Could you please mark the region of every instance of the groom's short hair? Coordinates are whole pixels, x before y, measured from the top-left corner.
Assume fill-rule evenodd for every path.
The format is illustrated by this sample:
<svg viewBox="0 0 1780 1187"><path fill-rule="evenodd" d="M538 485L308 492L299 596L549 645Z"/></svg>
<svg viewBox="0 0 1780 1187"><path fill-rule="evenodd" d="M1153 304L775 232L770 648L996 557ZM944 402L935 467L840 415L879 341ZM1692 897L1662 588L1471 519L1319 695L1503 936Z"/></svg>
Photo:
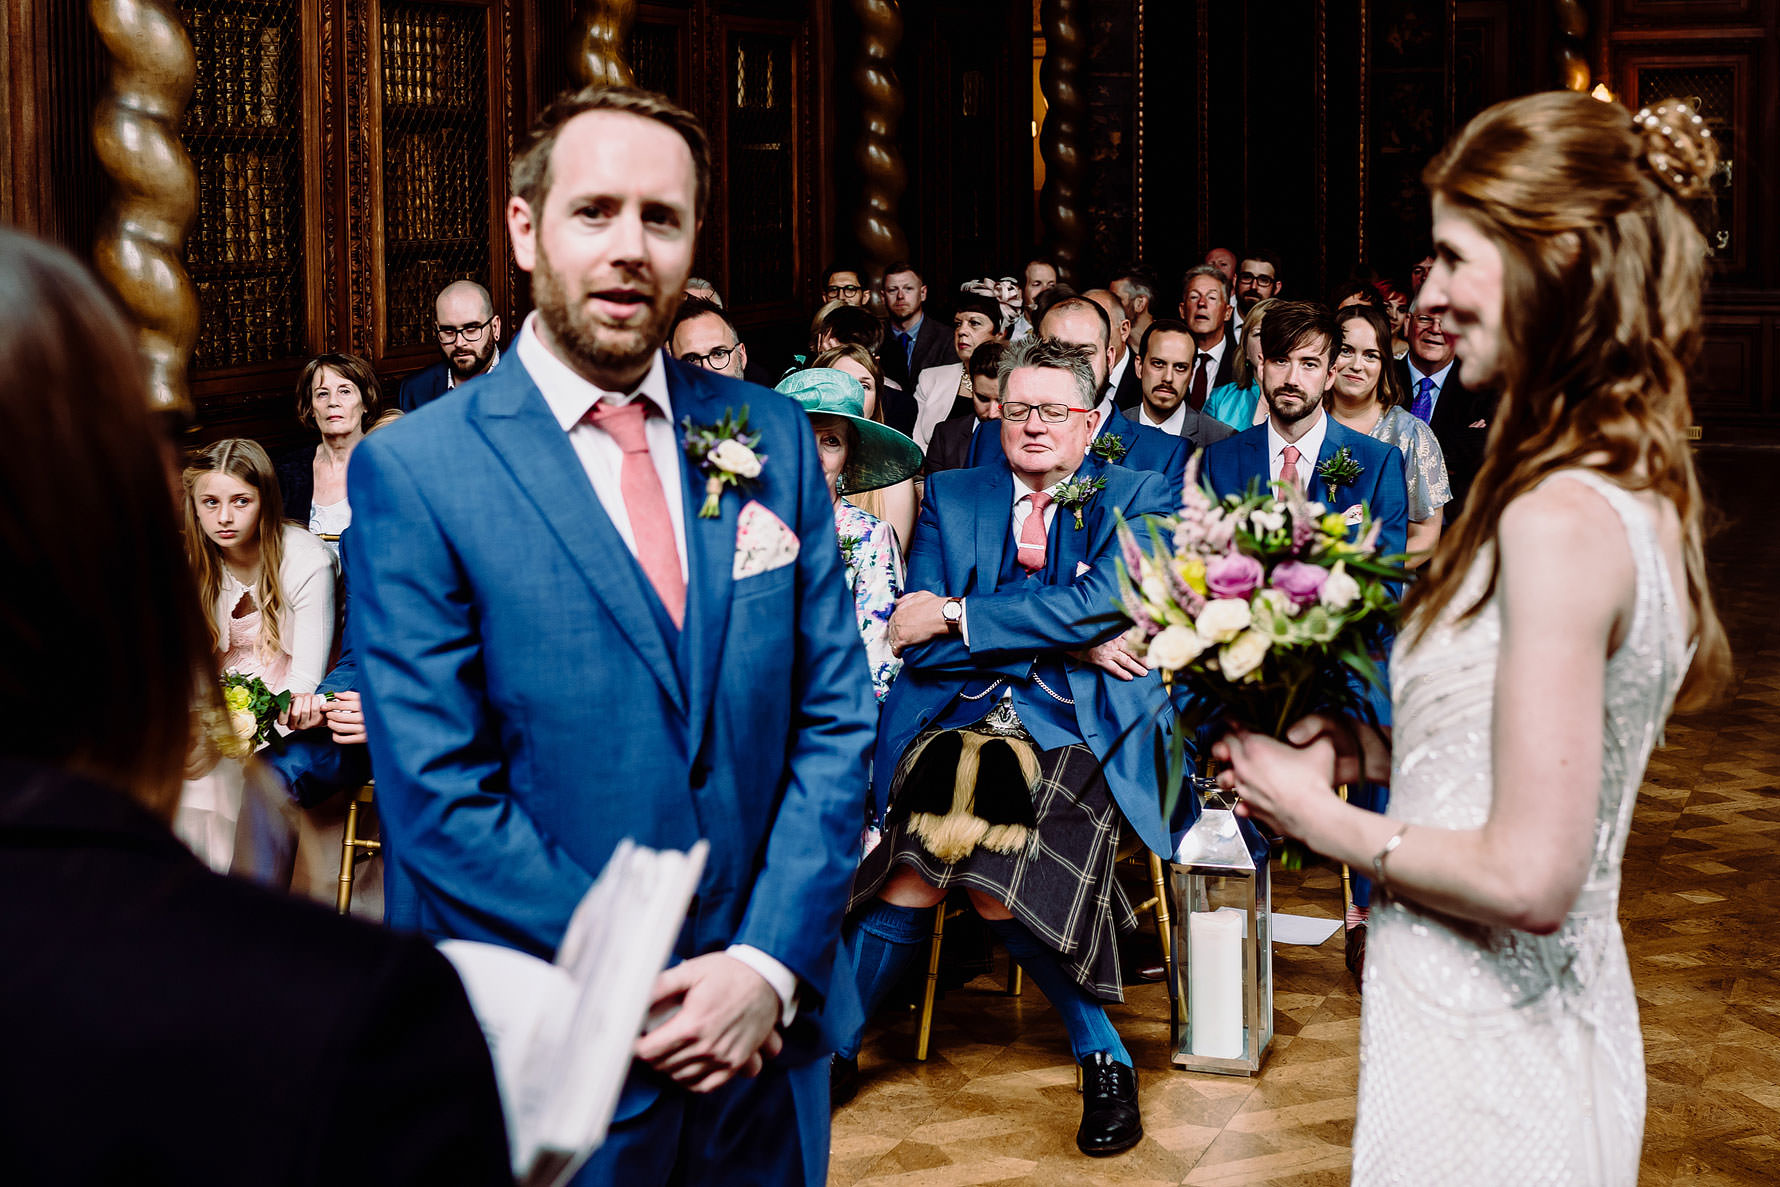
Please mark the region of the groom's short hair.
<svg viewBox="0 0 1780 1187"><path fill-rule="evenodd" d="M1269 307L1260 329L1262 350L1265 359L1280 359L1316 340L1321 340L1323 357L1331 358L1340 333L1333 314L1322 303L1307 301L1278 301Z"/></svg>
<svg viewBox="0 0 1780 1187"><path fill-rule="evenodd" d="M695 218L702 221L708 204L711 172L708 138L697 117L657 93L634 87L595 85L559 97L542 112L512 162L510 172L511 192L531 206L536 218L551 185L550 159L561 129L576 116L595 111L614 111L653 120L672 129L684 140L692 156L695 172Z"/></svg>
<svg viewBox="0 0 1780 1187"><path fill-rule="evenodd" d="M1009 377L1016 370L1030 368L1060 370L1070 373L1076 383L1081 407L1087 409L1096 407L1094 374L1089 347L1031 335L1008 347L1001 361L998 374L998 395L1001 400L1006 400Z"/></svg>

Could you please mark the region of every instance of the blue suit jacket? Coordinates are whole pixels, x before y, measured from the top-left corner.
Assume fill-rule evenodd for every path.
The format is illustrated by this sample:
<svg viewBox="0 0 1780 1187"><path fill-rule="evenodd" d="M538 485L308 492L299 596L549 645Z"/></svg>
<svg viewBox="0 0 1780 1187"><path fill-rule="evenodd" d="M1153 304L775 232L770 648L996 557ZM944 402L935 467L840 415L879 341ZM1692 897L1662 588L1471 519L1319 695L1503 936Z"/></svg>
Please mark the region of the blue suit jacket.
<svg viewBox="0 0 1780 1187"><path fill-rule="evenodd" d="M265 761L280 774L292 796L304 807L314 807L344 790L363 786L372 776L366 745L342 746L334 742L329 728L324 725L290 734L264 752ZM336 662L316 688L317 693L356 691L358 680L358 666L351 639L350 584L342 564L340 614L342 647ZM350 527L342 535L343 540L352 533Z"/></svg>
<svg viewBox="0 0 1780 1187"><path fill-rule="evenodd" d="M1377 554L1386 557L1403 553L1406 548L1407 518L1407 492L1403 455L1398 448L1348 428L1330 417L1322 446L1306 482L1307 494L1315 501L1325 502L1333 512L1344 512L1352 505L1364 502L1381 528ZM1201 474L1218 496L1244 492L1253 479L1265 486L1270 478L1266 421L1206 448ZM1330 500L1323 480L1313 472L1346 446L1362 470L1355 482L1336 487L1334 500ZM1390 722L1390 698L1368 687L1368 696L1382 723Z"/></svg>
<svg viewBox="0 0 1780 1187"><path fill-rule="evenodd" d="M944 714L961 692L998 676L1024 680L1039 653L1082 648L1118 632L1117 626L1083 623L1116 608L1118 547L1114 508L1131 520L1175 511L1175 498L1159 477L1089 460L1080 473L1106 476L1106 487L1085 506L1083 529L1075 529L1071 512L1059 508L1049 534L1055 584L997 589L1006 548L1012 547L1013 476L1005 461L935 474L930 480L909 552L905 588L964 598L969 642L947 636L905 650L903 670L885 701L875 769L889 772L920 731ZM1150 721L1164 705L1164 692L1157 674L1126 682L1071 659L1065 661L1080 736L1103 762L1108 784L1127 820L1147 845L1163 854L1170 852L1168 833L1161 818Z"/></svg>
<svg viewBox="0 0 1780 1187"><path fill-rule="evenodd" d="M1138 425L1115 407L1109 417L1104 432L1124 442L1126 452L1119 465L1126 469L1156 473L1165 479L1171 490L1177 490L1187 462L1194 450L1191 441L1150 427ZM967 465L974 467L993 463L1006 464L1001 439L999 421L984 421L973 434Z"/></svg>
<svg viewBox="0 0 1780 1187"><path fill-rule="evenodd" d="M391 919L429 934L494 941L549 958L557 948L572 911L621 838L678 850L707 837L712 851L675 951L680 960L745 943L778 958L800 979L800 1010L781 1059L811 1061L861 1024L851 968L836 969L837 937L858 848L876 706L814 440L802 407L774 392L666 360L674 418L707 425L745 407L768 461L759 480L723 494L718 518L698 518L705 480L681 458L689 575L684 627L676 647L651 588L596 497L575 451L522 363L492 370L365 441L354 453L349 474L355 521L346 542L355 581L354 626L388 856L412 895L411 917ZM737 581L733 576L738 512L751 499L778 517L802 542L794 563ZM660 1093L654 1080L633 1073L618 1114L632 1116Z"/></svg>
<svg viewBox="0 0 1780 1187"><path fill-rule="evenodd" d="M396 407L405 413L411 413L421 407L438 399L452 389L449 385L449 363L442 361L406 378L398 389ZM508 351L502 351L490 371L498 368L508 358Z"/></svg>

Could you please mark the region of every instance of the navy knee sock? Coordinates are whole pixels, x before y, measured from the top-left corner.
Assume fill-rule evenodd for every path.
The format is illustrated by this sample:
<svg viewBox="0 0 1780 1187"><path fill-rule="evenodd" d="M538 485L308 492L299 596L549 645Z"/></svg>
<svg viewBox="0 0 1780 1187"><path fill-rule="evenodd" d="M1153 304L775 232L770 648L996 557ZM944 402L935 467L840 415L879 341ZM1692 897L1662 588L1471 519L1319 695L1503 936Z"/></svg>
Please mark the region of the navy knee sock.
<svg viewBox="0 0 1780 1187"><path fill-rule="evenodd" d="M864 908L843 929L843 941L855 963L858 992L865 1019L869 1020L907 971L912 961L931 938L933 925L932 908L911 908L894 905L879 899ZM837 1053L846 1058L857 1058L862 1036L857 1034Z"/></svg>
<svg viewBox="0 0 1780 1187"><path fill-rule="evenodd" d="M986 921L987 925L1057 1010L1066 1026L1075 1059L1079 1062L1092 1052L1105 1051L1116 1061L1130 1067L1134 1064L1099 999L1079 985L1064 968L1058 953L1016 919Z"/></svg>

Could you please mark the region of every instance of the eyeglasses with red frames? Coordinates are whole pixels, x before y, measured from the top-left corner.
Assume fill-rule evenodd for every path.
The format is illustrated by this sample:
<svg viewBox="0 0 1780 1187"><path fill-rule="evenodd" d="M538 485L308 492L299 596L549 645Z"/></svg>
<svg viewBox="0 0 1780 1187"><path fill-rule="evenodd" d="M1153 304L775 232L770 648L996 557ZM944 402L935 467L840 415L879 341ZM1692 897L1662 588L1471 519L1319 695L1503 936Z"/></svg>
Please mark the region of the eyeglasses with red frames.
<svg viewBox="0 0 1780 1187"><path fill-rule="evenodd" d="M1012 402L1001 404L1002 419L1017 424L1026 422L1034 411L1038 413L1042 422L1052 424L1061 424L1067 422L1071 414L1085 414L1095 410L1056 403L1034 404L1022 402Z"/></svg>

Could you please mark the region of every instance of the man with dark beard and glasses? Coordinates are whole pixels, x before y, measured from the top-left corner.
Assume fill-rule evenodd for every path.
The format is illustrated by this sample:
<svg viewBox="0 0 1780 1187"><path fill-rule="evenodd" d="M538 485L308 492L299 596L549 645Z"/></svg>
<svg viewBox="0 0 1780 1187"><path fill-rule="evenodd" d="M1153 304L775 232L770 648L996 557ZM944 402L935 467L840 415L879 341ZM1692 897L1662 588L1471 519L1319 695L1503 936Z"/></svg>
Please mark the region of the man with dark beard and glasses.
<svg viewBox="0 0 1780 1187"><path fill-rule="evenodd" d="M355 450L349 479L359 517L347 538L366 710L390 866L392 923L431 935L489 941L551 958L576 906L621 839L677 850L710 839L703 877L664 973L605 1142L574 1180L578 1184L742 1181L821 1184L827 1172L827 1058L861 1022L849 963L835 959L840 918L855 864L877 710L840 555L822 463L803 408L769 390L666 357L662 347L682 296L710 186L707 138L694 117L645 90L595 87L561 98L546 111L513 164L507 228L537 305L510 349L514 360L469 387L450 409L426 408ZM712 430L732 416L744 424L718 448L687 455L682 434Z"/></svg>
<svg viewBox="0 0 1780 1187"><path fill-rule="evenodd" d="M406 414L494 367L500 360L499 341L502 321L494 311L490 294L481 284L462 279L446 286L438 295L435 304L437 340L444 360L406 379L398 390L397 407Z"/></svg>

